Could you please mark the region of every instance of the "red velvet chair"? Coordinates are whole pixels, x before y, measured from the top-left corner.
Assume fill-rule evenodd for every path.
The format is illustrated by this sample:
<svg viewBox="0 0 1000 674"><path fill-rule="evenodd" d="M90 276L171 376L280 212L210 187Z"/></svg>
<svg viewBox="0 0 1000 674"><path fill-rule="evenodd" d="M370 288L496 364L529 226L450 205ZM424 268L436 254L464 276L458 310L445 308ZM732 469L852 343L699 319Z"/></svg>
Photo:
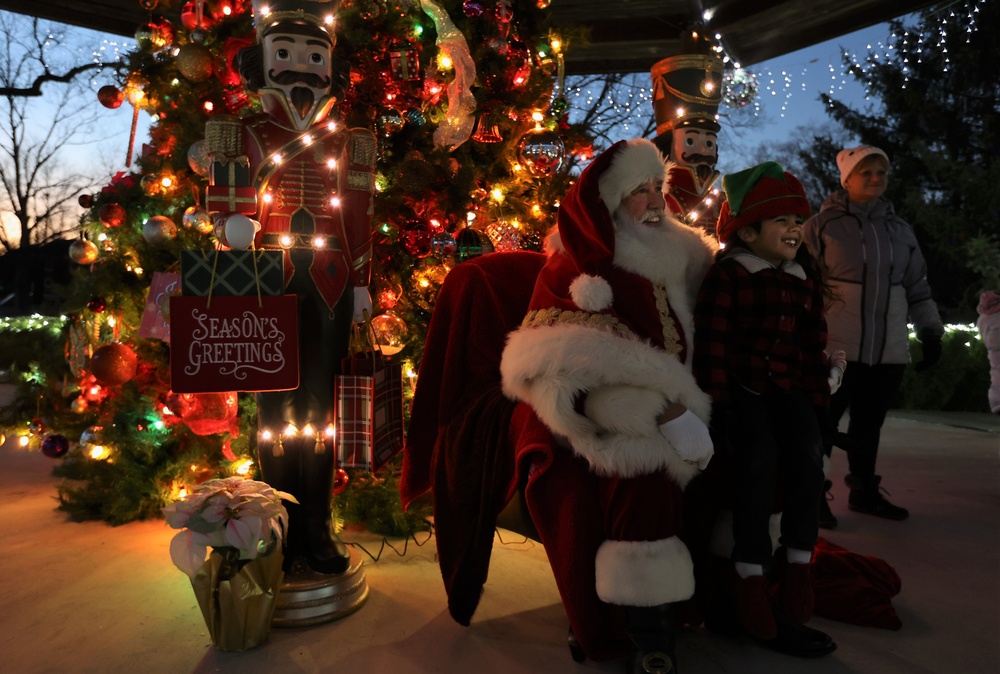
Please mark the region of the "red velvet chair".
<svg viewBox="0 0 1000 674"><path fill-rule="evenodd" d="M518 494L513 443L508 430L517 404L502 396L499 366L507 334L518 326L526 313L536 277L545 261L544 254L525 251L489 254L461 263L451 270L442 285L430 322L408 429L400 490L404 507L425 493L432 491L439 556L452 615L459 623L468 626L486 578L497 517L512 500L516 508L523 500ZM539 536L526 516L505 524L537 540Z"/></svg>
<svg viewBox="0 0 1000 674"><path fill-rule="evenodd" d="M493 253L457 265L444 281L429 325L406 442L400 491L404 506L427 493L432 493L439 560L452 618L468 626L479 602L487 575L497 523L541 542L547 551L569 621L571 655L579 662L587 656L602 660L624 655L629 646L618 615L596 597L594 559L602 540L601 517L586 481L594 479L586 463L569 452L554 452L554 438L527 405L509 400L502 393L499 367L508 332L518 327L527 311L535 280L546 258L537 252ZM580 554L553 556L552 550L572 550Z"/></svg>

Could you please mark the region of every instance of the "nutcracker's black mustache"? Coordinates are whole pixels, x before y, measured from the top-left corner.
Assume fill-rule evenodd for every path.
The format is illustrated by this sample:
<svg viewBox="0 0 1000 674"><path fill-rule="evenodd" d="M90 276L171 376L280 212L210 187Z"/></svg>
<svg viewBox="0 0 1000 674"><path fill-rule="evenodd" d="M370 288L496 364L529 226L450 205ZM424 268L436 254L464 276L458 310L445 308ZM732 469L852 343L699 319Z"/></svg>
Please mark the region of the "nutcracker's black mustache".
<svg viewBox="0 0 1000 674"><path fill-rule="evenodd" d="M268 73L271 80L279 84L284 85L295 84L300 83L318 89L329 88L332 80L330 76L324 77L314 73L304 73L291 70L285 70L278 73L273 70Z"/></svg>
<svg viewBox="0 0 1000 674"><path fill-rule="evenodd" d="M686 163L693 164L705 164L709 166L714 166L718 160L718 156L713 154L713 155L700 154L696 153L686 154L682 153L682 158Z"/></svg>

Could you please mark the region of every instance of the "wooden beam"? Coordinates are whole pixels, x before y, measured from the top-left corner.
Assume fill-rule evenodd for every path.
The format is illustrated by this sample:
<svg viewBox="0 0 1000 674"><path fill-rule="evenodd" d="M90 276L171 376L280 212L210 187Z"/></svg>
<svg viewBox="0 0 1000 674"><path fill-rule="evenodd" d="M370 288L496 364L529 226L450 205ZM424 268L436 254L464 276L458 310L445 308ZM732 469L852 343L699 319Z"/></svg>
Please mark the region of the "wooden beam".
<svg viewBox="0 0 1000 674"><path fill-rule="evenodd" d="M755 0L553 0L551 7L553 23L560 30L574 25L590 30L590 45L571 45L566 55L567 71L575 74L648 71L656 61L679 52L679 33L701 19L703 11L710 15L709 29L723 36L723 43L731 56L745 66L751 65L934 5L933 0L777 0L770 2ZM0 0L0 9L115 35L134 37L137 28L149 19L150 13L141 8L137 0ZM180 2L161 1L154 13L162 14L179 26Z"/></svg>

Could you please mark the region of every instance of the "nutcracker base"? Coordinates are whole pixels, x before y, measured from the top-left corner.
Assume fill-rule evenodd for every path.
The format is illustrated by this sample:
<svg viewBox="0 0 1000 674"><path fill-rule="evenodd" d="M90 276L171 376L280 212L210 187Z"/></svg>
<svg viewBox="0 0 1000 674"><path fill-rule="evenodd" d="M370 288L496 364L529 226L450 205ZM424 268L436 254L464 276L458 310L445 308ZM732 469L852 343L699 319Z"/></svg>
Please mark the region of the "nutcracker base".
<svg viewBox="0 0 1000 674"><path fill-rule="evenodd" d="M279 595L272 623L272 627L287 628L305 627L333 621L347 616L361 608L368 599L369 591L362 560L355 551L351 549L351 562L346 572L335 575L326 575L312 571L302 558L296 559L290 572L286 573Z"/></svg>

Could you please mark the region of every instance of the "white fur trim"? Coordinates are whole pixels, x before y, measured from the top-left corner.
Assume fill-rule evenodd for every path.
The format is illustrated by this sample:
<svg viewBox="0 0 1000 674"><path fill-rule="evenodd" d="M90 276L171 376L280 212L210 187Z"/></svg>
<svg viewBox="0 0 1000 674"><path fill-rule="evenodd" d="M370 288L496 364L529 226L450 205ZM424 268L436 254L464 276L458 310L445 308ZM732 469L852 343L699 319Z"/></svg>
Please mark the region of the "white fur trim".
<svg viewBox="0 0 1000 674"><path fill-rule="evenodd" d="M653 541L604 541L597 552L595 563L596 589L599 598L606 603L630 606L652 606L686 600L693 596L695 586L692 562L688 548L676 537Z"/></svg>
<svg viewBox="0 0 1000 674"><path fill-rule="evenodd" d="M613 295L611 286L603 277L581 274L574 279L569 287L570 294L575 304L585 311L594 313L603 311L611 307L613 300Z"/></svg>
<svg viewBox="0 0 1000 674"><path fill-rule="evenodd" d="M649 181L666 179L665 163L655 145L647 139L638 138L627 141L624 147L617 151L609 166L598 178L598 187L600 197L607 207L609 212L613 214L625 196L637 187Z"/></svg>
<svg viewBox="0 0 1000 674"><path fill-rule="evenodd" d="M656 391L625 385L617 385L598 388L588 392L584 405L585 414L602 428L628 435L652 437L655 433L656 419L665 407L665 398Z"/></svg>
<svg viewBox="0 0 1000 674"><path fill-rule="evenodd" d="M731 510L722 510L715 523L709 545L710 552L715 555L727 559L731 558L735 542L733 534L733 514ZM770 515L769 526L769 533L773 552L779 545L781 526L781 512Z"/></svg>
<svg viewBox="0 0 1000 674"><path fill-rule="evenodd" d="M647 436L603 427L596 421L575 412L577 396L612 386L627 386L648 392L650 409L656 405L651 398L660 397L660 410L668 401L681 403L707 423L711 407L710 398L697 385L689 369L674 357L644 341L625 337L597 328L571 324L558 324L550 326L522 327L510 334L501 362L504 393L509 397L527 402L552 431L568 439L574 451L589 462L595 473L610 476L631 477L666 469L682 487L699 472L697 467L682 460L653 422L646 427Z"/></svg>

